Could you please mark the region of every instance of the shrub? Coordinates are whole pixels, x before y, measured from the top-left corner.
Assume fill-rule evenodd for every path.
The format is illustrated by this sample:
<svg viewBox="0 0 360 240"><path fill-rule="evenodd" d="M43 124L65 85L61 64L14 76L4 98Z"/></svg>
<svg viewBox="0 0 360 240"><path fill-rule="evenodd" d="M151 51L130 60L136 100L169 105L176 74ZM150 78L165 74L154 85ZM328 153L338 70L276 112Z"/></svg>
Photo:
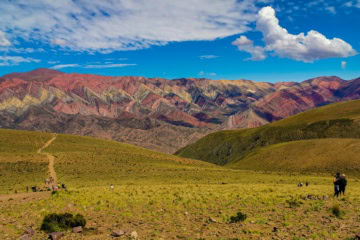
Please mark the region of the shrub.
<svg viewBox="0 0 360 240"><path fill-rule="evenodd" d="M342 216L342 212L339 205L338 204L334 204L331 209L332 215L333 213L336 217L340 218Z"/></svg>
<svg viewBox="0 0 360 240"><path fill-rule="evenodd" d="M246 220L247 216L247 215L241 212L238 212L236 216L231 216L230 219L230 223L235 223L240 222Z"/></svg>
<svg viewBox="0 0 360 240"><path fill-rule="evenodd" d="M49 233L54 232L58 232L65 231L74 227L80 226L84 227L86 225L86 221L84 217L82 215L78 214L74 216L70 213L66 213L62 214L50 214L45 216L42 223L41 228L41 230Z"/></svg>
<svg viewBox="0 0 360 240"><path fill-rule="evenodd" d="M288 204L290 208L294 208L299 207L302 203L303 205L303 202L295 198L291 198L293 199L287 200L286 201Z"/></svg>

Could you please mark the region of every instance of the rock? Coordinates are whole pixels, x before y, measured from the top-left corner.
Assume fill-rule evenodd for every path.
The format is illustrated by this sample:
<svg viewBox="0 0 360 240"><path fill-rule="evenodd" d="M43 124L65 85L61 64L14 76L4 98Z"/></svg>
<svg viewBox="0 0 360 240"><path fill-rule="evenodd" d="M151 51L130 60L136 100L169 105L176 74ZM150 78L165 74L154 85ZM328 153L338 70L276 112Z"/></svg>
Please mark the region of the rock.
<svg viewBox="0 0 360 240"><path fill-rule="evenodd" d="M26 229L23 234L28 236L31 237L35 234L34 230L30 227Z"/></svg>
<svg viewBox="0 0 360 240"><path fill-rule="evenodd" d="M84 229L80 226L76 227L75 226L72 230L73 233L81 233L83 230Z"/></svg>
<svg viewBox="0 0 360 240"><path fill-rule="evenodd" d="M49 234L49 239L52 240L56 240L61 239L64 235L64 233L60 232L52 232L54 233Z"/></svg>
<svg viewBox="0 0 360 240"><path fill-rule="evenodd" d="M138 237L138 235L136 231L133 231L131 234L131 239L132 239L136 240Z"/></svg>
<svg viewBox="0 0 360 240"><path fill-rule="evenodd" d="M216 223L217 222L216 219L215 219L211 217L209 217L208 222L212 223Z"/></svg>
<svg viewBox="0 0 360 240"><path fill-rule="evenodd" d="M272 233L273 232L275 232L273 233L278 232L278 228L277 227L273 227Z"/></svg>
<svg viewBox="0 0 360 240"><path fill-rule="evenodd" d="M124 235L125 235L125 231L123 230L114 230L111 234L112 237L120 237Z"/></svg>
<svg viewBox="0 0 360 240"><path fill-rule="evenodd" d="M28 235L24 235L20 237L20 240L32 240L32 237Z"/></svg>

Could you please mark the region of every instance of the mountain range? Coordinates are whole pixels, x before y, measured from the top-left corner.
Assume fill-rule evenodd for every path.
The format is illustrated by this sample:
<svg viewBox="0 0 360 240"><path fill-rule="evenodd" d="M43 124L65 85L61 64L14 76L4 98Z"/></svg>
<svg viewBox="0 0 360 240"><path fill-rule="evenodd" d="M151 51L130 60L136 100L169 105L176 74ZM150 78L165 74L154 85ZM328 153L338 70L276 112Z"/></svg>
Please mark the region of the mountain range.
<svg viewBox="0 0 360 240"><path fill-rule="evenodd" d="M29 72L8 74L0 77L0 128L34 130L90 136L126 142L154 150L171 153L197 140L211 132L227 129L249 128L261 126L313 108L337 102L360 98L360 78L348 81L334 76L313 78L302 82L285 82L271 83L246 80L216 80L188 78L174 79L135 77L128 76L112 77L87 74L66 73L49 69L39 69Z"/></svg>

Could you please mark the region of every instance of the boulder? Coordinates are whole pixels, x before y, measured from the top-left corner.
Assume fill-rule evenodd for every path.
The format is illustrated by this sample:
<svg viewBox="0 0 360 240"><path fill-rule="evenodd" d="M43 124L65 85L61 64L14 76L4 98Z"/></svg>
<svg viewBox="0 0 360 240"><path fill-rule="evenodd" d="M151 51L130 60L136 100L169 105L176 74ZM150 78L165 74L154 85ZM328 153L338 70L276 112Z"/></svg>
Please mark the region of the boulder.
<svg viewBox="0 0 360 240"><path fill-rule="evenodd" d="M64 235L64 233L60 232L54 232L49 234L49 239L52 240L56 240L61 239Z"/></svg>
<svg viewBox="0 0 360 240"><path fill-rule="evenodd" d="M138 235L136 231L133 231L131 234L131 239L135 239L134 240L138 239Z"/></svg>
<svg viewBox="0 0 360 240"><path fill-rule="evenodd" d="M81 233L83 230L84 229L80 226L76 227L75 226L72 230L73 233Z"/></svg>
<svg viewBox="0 0 360 240"><path fill-rule="evenodd" d="M114 230L111 234L112 237L120 237L124 235L125 235L125 231L123 230Z"/></svg>

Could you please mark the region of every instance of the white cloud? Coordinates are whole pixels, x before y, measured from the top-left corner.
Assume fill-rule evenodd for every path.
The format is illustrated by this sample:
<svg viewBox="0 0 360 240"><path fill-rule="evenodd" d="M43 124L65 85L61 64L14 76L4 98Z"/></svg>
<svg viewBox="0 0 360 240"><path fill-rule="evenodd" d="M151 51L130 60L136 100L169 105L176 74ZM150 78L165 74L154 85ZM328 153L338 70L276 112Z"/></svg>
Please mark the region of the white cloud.
<svg viewBox="0 0 360 240"><path fill-rule="evenodd" d="M203 75L212 76L216 76L217 74L213 72L206 72L206 73L203 71L201 71L197 74L200 76L205 76Z"/></svg>
<svg viewBox="0 0 360 240"><path fill-rule="evenodd" d="M95 69L108 68L117 68L130 66L134 66L137 64L106 64L104 65L87 65L83 67L86 68L91 68Z"/></svg>
<svg viewBox="0 0 360 240"><path fill-rule="evenodd" d="M7 39L4 32L0 31L0 47L6 47L11 45L10 41Z"/></svg>
<svg viewBox="0 0 360 240"><path fill-rule="evenodd" d="M347 62L346 61L342 61L341 63L341 67L342 69L346 69Z"/></svg>
<svg viewBox="0 0 360 240"><path fill-rule="evenodd" d="M297 35L290 34L286 29L281 27L278 20L275 15L275 10L271 7L264 7L259 11L257 21L257 28L263 35L263 40L265 43L264 51L272 52L280 57L293 59L298 61L311 62L315 60L338 57L349 57L357 54L357 52L353 49L351 45L338 38L328 39L323 35L317 31L311 30L307 34L301 33ZM252 43L246 45L238 44L234 43L241 50L249 52L253 55L251 59L256 59L257 55L253 53L255 48ZM261 47L257 50L261 52ZM249 43L249 41L243 40L245 42Z"/></svg>
<svg viewBox="0 0 360 240"><path fill-rule="evenodd" d="M96 69L107 68L117 68L129 66L134 66L137 64L107 64L93 65L89 65L71 64L60 64L52 67L50 68L55 69L71 68L75 67L86 68Z"/></svg>
<svg viewBox="0 0 360 240"><path fill-rule="evenodd" d="M353 5L354 4L350 1L345 3L344 2L344 6L348 7L352 7Z"/></svg>
<svg viewBox="0 0 360 240"><path fill-rule="evenodd" d="M80 65L78 64L59 64L61 65L56 65L50 68L53 69L58 69L69 68L76 67L80 67Z"/></svg>
<svg viewBox="0 0 360 240"><path fill-rule="evenodd" d="M255 0L184 0L180 1L146 0L129 1L125 0L104 0L100 1L80 0L58 0L54 1L44 0L29 1L25 0L2 1L0 11L0 29L9 32L12 38L22 38L28 41L34 40L53 45L77 51L90 51L109 52L117 50L133 50L147 48L153 45L162 45L172 42L184 41L211 40L245 32L249 30L248 24L255 21L257 9L255 5Z"/></svg>
<svg viewBox="0 0 360 240"><path fill-rule="evenodd" d="M335 7L331 6L329 6L325 8L326 10L333 14L337 14L336 13Z"/></svg>
<svg viewBox="0 0 360 240"><path fill-rule="evenodd" d="M42 60L26 57L25 58L20 56L0 56L0 66L11 66L18 65L20 63L29 63L33 62L38 63Z"/></svg>
<svg viewBox="0 0 360 240"><path fill-rule="evenodd" d="M211 59L218 58L218 56L214 55L203 55L198 57L201 59Z"/></svg>
<svg viewBox="0 0 360 240"><path fill-rule="evenodd" d="M253 41L249 39L245 36L239 36L241 37L232 42L232 45L236 45L239 50L244 51L250 53L252 57L246 60L250 60L257 61L263 60L266 58L266 54L264 48L259 46L254 46Z"/></svg>

